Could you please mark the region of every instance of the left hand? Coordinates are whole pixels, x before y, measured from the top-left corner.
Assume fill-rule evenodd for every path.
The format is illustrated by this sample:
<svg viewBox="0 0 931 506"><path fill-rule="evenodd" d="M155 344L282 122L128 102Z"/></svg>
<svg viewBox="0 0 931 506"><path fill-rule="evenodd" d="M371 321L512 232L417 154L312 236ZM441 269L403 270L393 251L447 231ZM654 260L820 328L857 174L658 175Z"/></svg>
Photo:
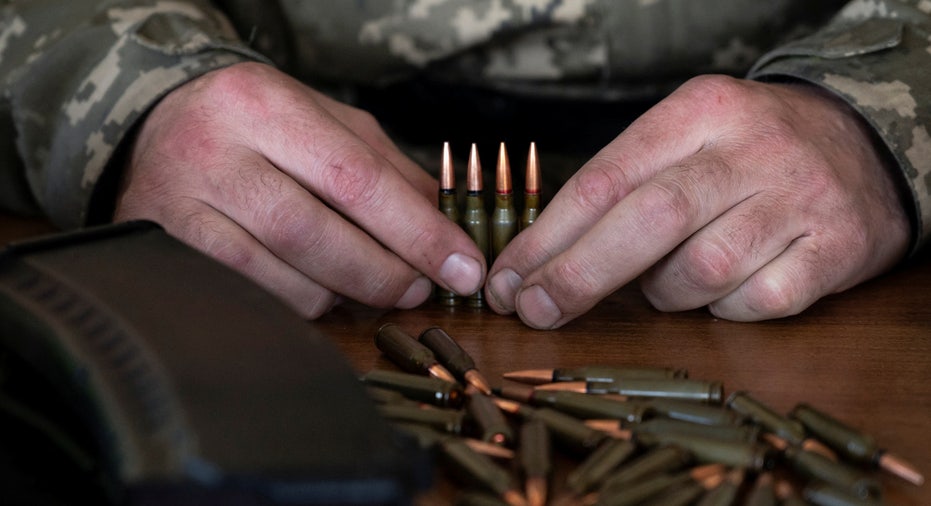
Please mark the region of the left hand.
<svg viewBox="0 0 931 506"><path fill-rule="evenodd" d="M513 240L491 267L485 292L490 306L499 313L516 312L527 325L537 328L556 328L574 319L620 287L639 277L645 297L660 311L676 311L708 306L714 316L748 322L796 314L827 294L845 290L890 268L906 254L910 237L909 222L895 183L895 167L887 167L862 119L848 105L820 88L803 84L767 84L718 76L701 76L690 81L652 108L585 164L553 199L535 223Z"/></svg>

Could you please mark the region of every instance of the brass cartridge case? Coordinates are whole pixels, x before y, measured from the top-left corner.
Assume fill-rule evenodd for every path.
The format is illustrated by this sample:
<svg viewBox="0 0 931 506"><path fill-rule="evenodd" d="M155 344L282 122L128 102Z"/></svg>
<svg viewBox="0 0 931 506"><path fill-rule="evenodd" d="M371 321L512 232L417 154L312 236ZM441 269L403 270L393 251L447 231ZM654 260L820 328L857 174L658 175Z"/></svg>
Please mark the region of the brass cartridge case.
<svg viewBox="0 0 931 506"><path fill-rule="evenodd" d="M745 417L738 413L720 406L675 399L650 399L642 403L648 414L653 413L672 419L704 425L728 425L732 426L741 424Z"/></svg>
<svg viewBox="0 0 931 506"><path fill-rule="evenodd" d="M810 483L804 489L802 495L807 504L819 506L882 506L882 502L868 498L861 498L845 490L840 489L826 483Z"/></svg>
<svg viewBox="0 0 931 506"><path fill-rule="evenodd" d="M843 463L833 461L818 453L800 449L796 447L789 447L784 452L787 460L795 471L809 479L816 479L829 484L836 488L847 492L861 499L871 499L880 498L882 491L881 484L871 476Z"/></svg>
<svg viewBox="0 0 931 506"><path fill-rule="evenodd" d="M398 325L391 323L383 324L375 333L375 346L383 353L396 365L406 371L414 373L426 373L447 381L456 382L455 377L440 364L431 350L419 342L412 336L403 331Z"/></svg>
<svg viewBox="0 0 931 506"><path fill-rule="evenodd" d="M739 391L730 395L726 402L727 406L761 426L766 430L776 435L794 445L799 445L804 441L806 434L803 425L799 422L780 415L770 408L752 397L746 392Z"/></svg>
<svg viewBox="0 0 931 506"><path fill-rule="evenodd" d="M625 367L603 366L584 366L575 368L558 368L553 371L553 382L568 381L578 381L611 382L624 379L686 379L687 371L683 369L678 369L654 367Z"/></svg>
<svg viewBox="0 0 931 506"><path fill-rule="evenodd" d="M455 434L462 434L465 416L463 411L459 410L436 408L428 408L416 406L393 404L386 404L377 407L379 413L384 417L392 422L421 424L446 433Z"/></svg>
<svg viewBox="0 0 931 506"><path fill-rule="evenodd" d="M690 435L718 440L751 443L757 441L761 429L754 425L703 425L666 418L652 418L637 424L632 424L628 427L637 435L653 434L659 437L672 433L684 435Z"/></svg>
<svg viewBox="0 0 931 506"><path fill-rule="evenodd" d="M512 429L502 412L490 397L480 393L476 393L469 396L466 406L470 419L475 425L480 439L484 441L502 445L510 444L514 438Z"/></svg>
<svg viewBox="0 0 931 506"><path fill-rule="evenodd" d="M612 419L635 422L642 420L645 409L640 403L629 401L624 401L577 392L549 390L535 390L529 402L536 406L542 406L549 407L576 417L596 419Z"/></svg>
<svg viewBox="0 0 931 506"><path fill-rule="evenodd" d="M797 420L819 440L823 442L846 458L863 464L874 464L880 450L875 440L868 435L859 432L840 421L806 404L802 403L796 406L790 414L791 418Z"/></svg>
<svg viewBox="0 0 931 506"><path fill-rule="evenodd" d="M596 447L609 436L603 432L589 427L580 420L550 408L541 408L539 409L525 410L529 417L540 420L545 424L555 440L564 444L569 450L587 453Z"/></svg>
<svg viewBox="0 0 931 506"><path fill-rule="evenodd" d="M605 481L602 488L608 490L631 483L652 475L675 471L686 465L691 459L690 453L676 445L662 445L650 449L645 453L615 470Z"/></svg>
<svg viewBox="0 0 931 506"><path fill-rule="evenodd" d="M373 370L362 376L361 380L366 384L399 392L409 399L441 407L457 408L462 406L465 396L462 387L458 384L431 377L401 372L385 370Z"/></svg>
<svg viewBox="0 0 931 506"><path fill-rule="evenodd" d="M619 439L607 439L567 476L566 483L575 494L583 494L598 487L610 473L630 457L638 447L630 441Z"/></svg>
<svg viewBox="0 0 931 506"><path fill-rule="evenodd" d="M740 467L755 471L772 468L774 464L773 456L767 446L753 442L731 441L693 435L672 432L668 433L650 433L638 434L636 439L646 445L673 444L682 447L691 453L698 462L717 463L732 467Z"/></svg>
<svg viewBox="0 0 931 506"><path fill-rule="evenodd" d="M704 381L685 379L659 379L626 378L608 382L586 382L586 389L588 393L605 394L613 393L633 397L668 398L715 403L720 403L723 397L723 385L716 381Z"/></svg>

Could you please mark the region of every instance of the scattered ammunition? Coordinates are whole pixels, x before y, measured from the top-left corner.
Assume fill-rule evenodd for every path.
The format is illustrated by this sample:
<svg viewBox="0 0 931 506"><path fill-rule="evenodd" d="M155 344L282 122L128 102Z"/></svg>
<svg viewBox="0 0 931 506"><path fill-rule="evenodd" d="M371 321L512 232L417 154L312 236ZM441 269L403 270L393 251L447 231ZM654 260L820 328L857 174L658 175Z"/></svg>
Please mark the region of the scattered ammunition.
<svg viewBox="0 0 931 506"><path fill-rule="evenodd" d="M672 474L658 474L635 483L631 483L626 486L611 490L599 491L597 505L625 506L639 504L656 496L665 490L689 483L700 483L713 474L721 474L723 470L722 466L711 464Z"/></svg>
<svg viewBox="0 0 931 506"><path fill-rule="evenodd" d="M504 142L500 142L496 170L496 181L495 202L491 218L491 261L497 258L506 246L517 233L518 218L513 201L511 170Z"/></svg>
<svg viewBox="0 0 931 506"><path fill-rule="evenodd" d="M614 419L635 422L642 419L645 409L640 403L625 401L620 401L610 398L569 391L565 391L534 389L528 385L516 384L504 384L499 391L501 396L540 407L548 407L581 418Z"/></svg>
<svg viewBox="0 0 931 506"><path fill-rule="evenodd" d="M612 471L618 467L625 461L637 450L637 446L629 440L611 439L605 441L596 449L577 467L567 476L566 483L575 494L582 494L597 488Z"/></svg>
<svg viewBox="0 0 931 506"><path fill-rule="evenodd" d="M482 440L500 445L506 445L511 443L513 439L513 432L508 422L500 409L491 398L481 393L477 392L470 396L466 404L468 414L476 425Z"/></svg>
<svg viewBox="0 0 931 506"><path fill-rule="evenodd" d="M862 499L877 498L881 495L881 485L877 480L847 465L832 461L819 454L794 447L788 447L784 453L787 460L795 471L806 478L820 480L842 490L848 491L852 494Z"/></svg>
<svg viewBox="0 0 931 506"><path fill-rule="evenodd" d="M687 371L682 369L676 369L653 367L623 367L601 366L582 366L584 367L525 370L508 372L503 375L505 379L531 384L540 384L558 382L594 381L607 382L624 379L683 379L687 377Z"/></svg>
<svg viewBox="0 0 931 506"><path fill-rule="evenodd" d="M753 486L749 492L744 502L744 506L777 506L777 500L774 487L773 477L770 472L763 472L757 476Z"/></svg>
<svg viewBox="0 0 931 506"><path fill-rule="evenodd" d="M449 219L454 223L460 224L460 219L454 167L450 147L448 142L443 142L442 161L440 172L438 203L439 210ZM459 299L455 293L449 290L436 286L434 293L434 298L441 304L448 306L452 306L457 304Z"/></svg>
<svg viewBox="0 0 931 506"><path fill-rule="evenodd" d="M727 473L727 477L718 486L707 492L697 504L697 506L728 506L734 503L744 478L745 472L743 468L736 468Z"/></svg>
<svg viewBox="0 0 931 506"><path fill-rule="evenodd" d="M720 406L675 399L650 399L642 403L648 414L653 413L672 419L705 425L738 425L743 422L744 417L738 413Z"/></svg>
<svg viewBox="0 0 931 506"><path fill-rule="evenodd" d="M434 429L451 434L462 434L465 413L460 410L394 404L378 405L378 412L387 419L393 422L413 423L425 425Z"/></svg>
<svg viewBox="0 0 931 506"><path fill-rule="evenodd" d="M585 453L592 450L609 436L603 432L589 427L577 418L549 408L534 409L530 408L521 408L522 416L541 420L546 426L555 439L563 444L573 451Z"/></svg>
<svg viewBox="0 0 931 506"><path fill-rule="evenodd" d="M406 398L436 406L456 408L463 404L465 396L461 386L455 383L431 377L394 371L382 370L372 370L360 378L365 384L401 392Z"/></svg>
<svg viewBox="0 0 931 506"><path fill-rule="evenodd" d="M623 428L623 424L620 420L592 419L587 419L582 422L589 427L603 432L610 437L617 439L630 440L634 438L632 431Z"/></svg>
<svg viewBox="0 0 931 506"><path fill-rule="evenodd" d="M530 419L523 422L520 433L520 460L525 480L525 493L530 506L543 506L546 502L548 491L548 482L551 469L551 452L549 431L543 421L538 419Z"/></svg>
<svg viewBox="0 0 931 506"><path fill-rule="evenodd" d="M488 219L484 204L483 181L482 170L476 145L472 143L467 168L467 188L464 212L462 216L462 225L464 229L474 241L480 252L485 256L486 261L489 257L489 238ZM479 307L483 306L483 299L482 290L478 290L475 294L468 296L467 301L470 306Z"/></svg>
<svg viewBox="0 0 931 506"><path fill-rule="evenodd" d="M626 485L651 475L675 471L689 463L691 459L690 453L676 445L664 445L655 447L619 468L608 477L603 484L603 489L607 490Z"/></svg>
<svg viewBox="0 0 931 506"><path fill-rule="evenodd" d="M393 427L414 437L420 447L425 449L437 446L441 440L454 437L460 440L468 446L474 451L494 458L513 459L513 451L496 445L492 445L478 440L456 436L441 432L424 424L399 421L391 421Z"/></svg>
<svg viewBox="0 0 931 506"><path fill-rule="evenodd" d="M876 466L915 485L921 485L924 481L923 475L913 466L902 459L881 449L873 438L856 430L833 417L816 409L806 403L801 403L790 413L790 417L798 421L816 437L833 449L854 462Z"/></svg>
<svg viewBox="0 0 931 506"><path fill-rule="evenodd" d="M530 143L526 167L524 205L520 223L520 230L525 229L535 221L540 212L540 208L541 204L540 200L542 180L538 154L535 142Z"/></svg>
<svg viewBox="0 0 931 506"><path fill-rule="evenodd" d="M802 449L820 454L833 461L838 461L837 454L831 449L819 441L811 438L805 438L797 447ZM783 451L790 446L789 442L770 432L762 433L761 438L778 450Z"/></svg>
<svg viewBox="0 0 931 506"><path fill-rule="evenodd" d="M452 467L458 471L454 475L496 494L506 503L512 506L523 506L527 504L526 500L513 484L510 474L503 468L499 466L488 457L476 452L470 447L458 438L450 438L441 440L439 445L444 455Z"/></svg>
<svg viewBox="0 0 931 506"><path fill-rule="evenodd" d="M713 382L684 379L659 379L626 378L607 382L592 381L584 382L560 382L537 386L536 388L545 389L573 391L594 394L618 394L633 397L668 398L715 403L720 403L723 396L723 385L719 382Z"/></svg>
<svg viewBox="0 0 931 506"><path fill-rule="evenodd" d="M431 327L420 333L419 341L432 351L440 362L444 365L458 378L464 382L474 386L485 395L491 395L491 388L485 378L477 371L474 361L468 354L449 334L439 327Z"/></svg>
<svg viewBox="0 0 931 506"><path fill-rule="evenodd" d="M455 377L438 362L432 351L405 332L397 324L388 323L383 325L376 331L375 344L391 361L406 371L413 373L425 373L442 380L455 383Z"/></svg>
<svg viewBox="0 0 931 506"><path fill-rule="evenodd" d="M811 483L804 488L803 492L803 496L807 504L812 504L818 506L881 506L882 502L872 499L859 497L847 491L836 488L826 483Z"/></svg>
<svg viewBox="0 0 931 506"><path fill-rule="evenodd" d="M659 435L672 434L690 435L718 440L751 443L757 441L760 430L758 426L752 425L742 425L738 426L728 425L703 425L666 418L652 418L640 423L628 425L637 437L647 434Z"/></svg>
<svg viewBox="0 0 931 506"><path fill-rule="evenodd" d="M738 391L731 394L726 403L731 409L745 416L765 429L794 445L800 445L805 439L805 430L801 423L780 415L767 406L755 399L745 392Z"/></svg>
<svg viewBox="0 0 931 506"><path fill-rule="evenodd" d="M674 444L680 446L690 452L699 462L712 463L718 463L731 467L741 467L754 471L772 468L775 462L767 446L753 442L729 441L700 436L676 433L664 433L652 434L637 434L636 440L646 445L667 444Z"/></svg>

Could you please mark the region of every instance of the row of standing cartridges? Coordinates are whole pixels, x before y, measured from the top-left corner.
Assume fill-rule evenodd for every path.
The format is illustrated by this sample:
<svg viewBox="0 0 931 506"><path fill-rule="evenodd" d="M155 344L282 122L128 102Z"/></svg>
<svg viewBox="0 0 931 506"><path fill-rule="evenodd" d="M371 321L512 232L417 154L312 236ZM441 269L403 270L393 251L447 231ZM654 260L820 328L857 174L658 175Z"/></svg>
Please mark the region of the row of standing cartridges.
<svg viewBox="0 0 931 506"><path fill-rule="evenodd" d="M482 168L476 144L471 145L467 166L465 199L461 210L452 153L449 143L445 142L443 146L442 160L440 172L439 209L448 218L462 227L473 240L490 265L519 231L529 227L536 219L541 211L541 193L542 179L538 151L535 143L531 141L527 155L523 204L519 212L515 200L510 163L505 142L500 142L495 173L494 205L490 213L486 208ZM463 300L450 291L436 289L435 297L441 304L456 305ZM481 290L465 299L466 304L475 307L483 306Z"/></svg>
<svg viewBox="0 0 931 506"><path fill-rule="evenodd" d="M431 326L416 337L390 322L377 329L374 342L380 351L404 372L376 369L362 376L382 415L402 430L445 456L451 471L473 489L457 505L631 505L678 506L759 505L882 506L883 484L872 471L881 470L915 485L923 485L924 476L908 462L880 447L874 438L803 401L787 414L779 413L744 390L724 395L723 382L691 379L685 369L647 366L591 366L513 371L504 374L498 387L493 387L464 349L443 329ZM553 475L557 452L574 464L566 475Z"/></svg>

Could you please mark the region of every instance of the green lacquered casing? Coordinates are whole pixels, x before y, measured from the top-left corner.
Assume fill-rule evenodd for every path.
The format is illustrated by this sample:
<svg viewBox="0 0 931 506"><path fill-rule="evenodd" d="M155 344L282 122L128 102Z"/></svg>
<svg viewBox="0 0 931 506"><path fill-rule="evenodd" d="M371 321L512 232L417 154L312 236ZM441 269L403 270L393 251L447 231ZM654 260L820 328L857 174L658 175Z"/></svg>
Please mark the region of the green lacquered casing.
<svg viewBox="0 0 931 506"><path fill-rule="evenodd" d="M513 431L500 409L491 398L483 394L476 393L468 397L467 410L471 420L475 424L481 440L500 444L509 444L514 438Z"/></svg>
<svg viewBox="0 0 931 506"><path fill-rule="evenodd" d="M671 379L676 378L681 379L687 377L687 371L683 369L677 369L654 367L631 367L599 366L595 365L572 368L558 368L554 370L553 381L589 381L610 382L623 379Z"/></svg>
<svg viewBox="0 0 931 506"><path fill-rule="evenodd" d="M650 434L661 437L666 434L674 434L689 435L719 440L750 443L757 441L761 429L755 425L704 425L666 418L652 418L639 423L628 426L632 431L639 436Z"/></svg>
<svg viewBox="0 0 931 506"><path fill-rule="evenodd" d="M645 410L641 404L629 401L622 401L606 397L576 392L552 390L535 390L530 401L533 405L549 407L562 412L581 418L604 419L613 419L631 422L640 421Z"/></svg>
<svg viewBox="0 0 931 506"><path fill-rule="evenodd" d="M550 433L543 420L531 418L523 422L520 429L519 454L520 464L526 477L545 477L551 472L551 456Z"/></svg>
<svg viewBox="0 0 931 506"><path fill-rule="evenodd" d="M648 414L655 414L674 419L704 425L740 425L745 417L737 412L727 409L722 406L675 399L650 399L642 403Z"/></svg>
<svg viewBox="0 0 931 506"><path fill-rule="evenodd" d="M627 378L616 380L612 382L586 382L586 388L589 393L612 393L635 397L666 398L680 399L713 403L720 403L723 396L723 386L720 382L683 379L660 379Z"/></svg>
<svg viewBox="0 0 931 506"><path fill-rule="evenodd" d="M462 227L473 240L476 245L487 261L489 258L489 231L487 214L484 205L483 192L468 191L466 196L465 203L465 209L462 215ZM483 303L482 289L467 298L468 304L474 307L481 307Z"/></svg>
<svg viewBox="0 0 931 506"><path fill-rule="evenodd" d="M637 449L636 445L630 441L618 439L607 439L567 476L566 483L575 493L582 494L599 486L612 471L618 467L632 455Z"/></svg>
<svg viewBox="0 0 931 506"><path fill-rule="evenodd" d="M746 393L738 391L732 394L726 402L727 406L763 427L765 430L773 433L791 444L798 445L804 441L806 434L803 425L799 422L780 415L770 408Z"/></svg>
<svg viewBox="0 0 931 506"><path fill-rule="evenodd" d="M513 488L511 475L488 457L472 450L464 441L457 439L446 439L441 442L440 447L444 455L454 470L454 475L465 481L501 495Z"/></svg>
<svg viewBox="0 0 931 506"><path fill-rule="evenodd" d="M390 359L394 364L408 372L417 373L427 372L428 368L438 363L436 358L432 351L403 330L396 324L389 323L383 325L376 331L375 338L376 347Z"/></svg>
<svg viewBox="0 0 931 506"><path fill-rule="evenodd" d="M850 493L861 499L880 498L882 490L880 483L874 478L848 465L830 460L821 454L789 446L785 451L786 458L798 473L810 479L816 479Z"/></svg>
<svg viewBox="0 0 931 506"><path fill-rule="evenodd" d="M461 434L466 413L460 410L436 408L425 408L417 406L394 404L385 404L378 406L379 413L385 418L394 422L400 422L422 424L437 430L452 434Z"/></svg>
<svg viewBox="0 0 931 506"><path fill-rule="evenodd" d="M603 490L611 490L617 487L629 484L655 474L669 472L677 470L684 466L692 459L689 452L676 445L663 445L652 448L635 459L623 465L608 478L603 485Z"/></svg>
<svg viewBox="0 0 931 506"><path fill-rule="evenodd" d="M518 217L513 202L512 194L496 192L495 197L495 204L491 218L491 261L498 257L505 247L517 233L518 225Z"/></svg>
<svg viewBox="0 0 931 506"><path fill-rule="evenodd" d="M448 219L460 226L460 218L457 194L456 189L441 189L439 192L439 209ZM454 292L438 287L436 287L434 295L436 300L445 305L454 305L458 302L458 298Z"/></svg>
<svg viewBox="0 0 931 506"><path fill-rule="evenodd" d="M465 372L475 368L475 364L472 359L447 332L438 327L431 327L422 332L419 337L419 341L432 351L441 364L447 367L451 372L455 374L461 379Z"/></svg>
<svg viewBox="0 0 931 506"><path fill-rule="evenodd" d="M667 444L673 444L688 450L699 462L718 463L732 467L740 467L755 471L771 468L774 464L772 455L768 447L758 443L735 441L729 441L707 437L670 432L654 434L650 433L638 434L637 439L646 445Z"/></svg>
<svg viewBox="0 0 931 506"><path fill-rule="evenodd" d="M366 384L397 391L410 399L429 404L442 407L460 407L464 401L464 393L460 385L432 377L387 370L372 370L360 378Z"/></svg>
<svg viewBox="0 0 931 506"><path fill-rule="evenodd" d="M859 432L840 421L806 404L802 403L796 406L790 414L791 418L797 420L818 439L845 457L856 462L874 464L880 450L874 439L867 435Z"/></svg>

